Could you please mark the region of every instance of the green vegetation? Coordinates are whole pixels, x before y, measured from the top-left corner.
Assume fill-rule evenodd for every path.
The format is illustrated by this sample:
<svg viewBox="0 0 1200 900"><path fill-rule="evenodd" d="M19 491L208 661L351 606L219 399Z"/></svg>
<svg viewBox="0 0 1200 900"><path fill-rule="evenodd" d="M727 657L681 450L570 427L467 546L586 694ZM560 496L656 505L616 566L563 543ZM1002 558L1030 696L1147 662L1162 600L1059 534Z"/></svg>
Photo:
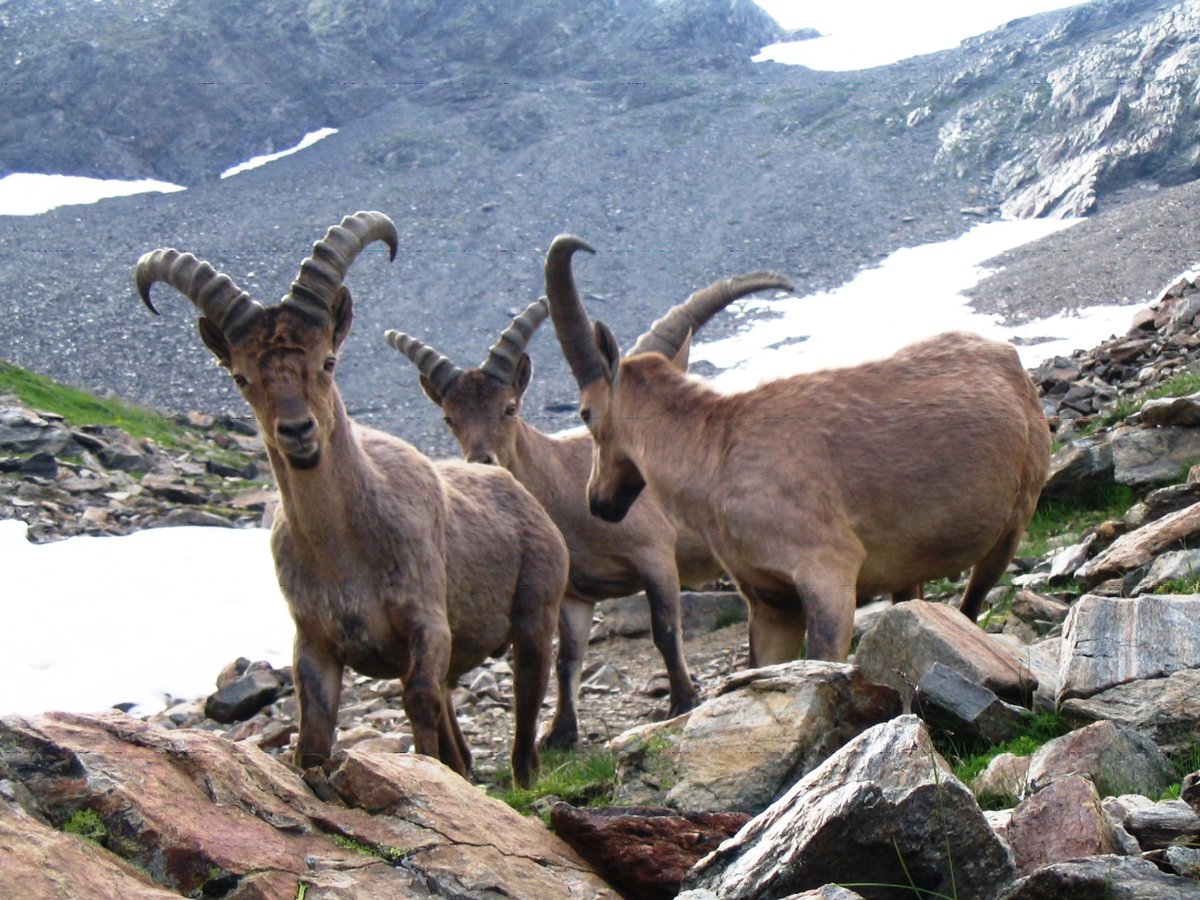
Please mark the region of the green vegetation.
<svg viewBox="0 0 1200 900"><path fill-rule="evenodd" d="M334 835L332 841L340 847L361 854L378 858L394 864L410 855L412 851L391 847L379 846L358 841L347 836L341 835Z"/></svg>
<svg viewBox="0 0 1200 900"><path fill-rule="evenodd" d="M607 748L596 747L569 751L547 750L543 754L541 771L530 788L509 787L495 794L498 798L522 814L529 815L537 813L537 802L551 796L577 806L602 806L611 802L616 780L616 758Z"/></svg>
<svg viewBox="0 0 1200 900"><path fill-rule="evenodd" d="M108 833L107 827L100 816L95 810L86 808L77 811L70 816L62 826L62 830L67 833L74 834L92 842L103 845Z"/></svg>
<svg viewBox="0 0 1200 900"><path fill-rule="evenodd" d="M949 741L939 741L938 749L951 765L955 776L961 781L968 785L983 771L994 758L1004 753L1027 757L1049 741L1068 733L1072 727L1056 712L1044 712L1033 716L1019 735L998 745L988 745L973 744L962 746ZM980 804L985 808L1003 808L1008 802L997 805L994 798L980 797Z"/></svg>
<svg viewBox="0 0 1200 900"><path fill-rule="evenodd" d="M1043 556L1051 549L1053 541L1067 535L1079 535L1088 529L1108 520L1119 518L1132 506L1136 498L1132 489L1125 485L1110 483L1099 489L1068 500L1042 500L1028 527L1018 554L1024 556Z"/></svg>
<svg viewBox="0 0 1200 900"><path fill-rule="evenodd" d="M73 426L106 425L119 428L136 437L149 438L166 446L176 446L183 442L184 429L157 412L119 401L97 397L82 390L65 386L45 377L0 360L0 392L14 393L25 405L60 415Z"/></svg>

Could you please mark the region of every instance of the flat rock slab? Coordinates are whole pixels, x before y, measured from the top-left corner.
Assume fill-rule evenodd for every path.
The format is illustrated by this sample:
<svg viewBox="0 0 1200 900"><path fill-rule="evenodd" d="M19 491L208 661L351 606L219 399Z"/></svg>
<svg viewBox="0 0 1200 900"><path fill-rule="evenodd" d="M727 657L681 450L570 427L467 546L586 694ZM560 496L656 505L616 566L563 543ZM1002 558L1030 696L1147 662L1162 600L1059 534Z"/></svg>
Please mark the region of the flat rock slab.
<svg viewBox="0 0 1200 900"><path fill-rule="evenodd" d="M1076 570L1075 576L1084 587L1090 588L1104 581L1146 564L1161 552L1200 532L1200 502L1168 514L1134 531L1121 536L1099 555Z"/></svg>
<svg viewBox="0 0 1200 900"><path fill-rule="evenodd" d="M534 820L487 796L436 761L416 754L371 754L352 748L329 777L342 802L318 800L296 773L256 748L197 730L162 730L125 714L83 715L52 713L34 718L0 719L0 833L16 832L3 846L0 897L155 897L170 893L293 899L305 885L308 896L326 898L451 896L464 897L524 896L617 898L617 894L568 846ZM88 812L88 828L97 843L54 832L82 810ZM116 886L109 895L99 889L108 882Z"/></svg>
<svg viewBox="0 0 1200 900"><path fill-rule="evenodd" d="M1200 742L1200 669L1185 669L1163 678L1150 678L1117 685L1085 698L1071 698L1064 701L1059 709L1065 718L1076 723L1110 721L1126 725L1147 736L1165 753L1181 752Z"/></svg>
<svg viewBox="0 0 1200 900"><path fill-rule="evenodd" d="M1006 701L1028 705L1039 683L1029 666L954 608L942 603L915 600L896 604L881 615L873 628L863 636L853 660L869 680L894 687L910 700L914 689L937 662L970 680L987 688Z"/></svg>
<svg viewBox="0 0 1200 900"><path fill-rule="evenodd" d="M1072 609L1064 625L1061 665L1057 698L1060 703L1070 698L1091 696L1119 684L1150 678L1160 678L1183 669L1200 668L1200 595L1148 595L1132 598L1119 598L1085 595Z"/></svg>

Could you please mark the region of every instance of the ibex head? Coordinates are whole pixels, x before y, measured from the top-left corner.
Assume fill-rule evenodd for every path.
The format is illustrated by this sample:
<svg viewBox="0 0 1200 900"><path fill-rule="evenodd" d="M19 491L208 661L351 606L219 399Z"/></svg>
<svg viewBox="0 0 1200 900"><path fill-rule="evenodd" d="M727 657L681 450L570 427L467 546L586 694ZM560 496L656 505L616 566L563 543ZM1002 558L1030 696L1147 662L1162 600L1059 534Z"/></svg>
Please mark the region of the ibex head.
<svg viewBox="0 0 1200 900"><path fill-rule="evenodd" d="M613 332L601 322L591 323L576 286L570 259L577 250L594 252L588 244L573 235L560 235L550 244L545 263L546 293L555 330L580 391L580 415L593 438L593 463L588 488L589 505L593 514L608 521L621 521L646 484L633 455L636 443L627 425L629 413L623 409L622 384L627 377L640 377L665 366L686 373L692 335L697 328L734 300L759 289L793 289L789 279L773 272L757 272L716 282L671 309L642 336L624 360Z"/></svg>
<svg viewBox="0 0 1200 900"><path fill-rule="evenodd" d="M490 350L487 357L478 368L463 370L430 346L402 332L390 330L385 333L385 340L411 360L421 373L420 382L426 394L442 409L445 422L460 445L468 461L507 467L512 465L515 452L517 422L523 395L531 380L532 363L525 349L528 340L548 314L546 298L539 298L514 319Z"/></svg>
<svg viewBox="0 0 1200 900"><path fill-rule="evenodd" d="M311 469L318 465L342 405L332 378L338 351L349 331L352 319L352 297L342 282L350 266L364 247L377 239L387 243L393 260L399 244L395 228L389 217L377 212L358 212L332 227L303 262L298 277L280 303L265 308L208 263L174 249L157 249L142 256L135 269L136 286L148 309L158 314L150 299L150 286L159 281L169 284L193 302L202 315L197 324L204 343L230 375L255 412L264 442L273 456L279 454L293 469Z"/></svg>

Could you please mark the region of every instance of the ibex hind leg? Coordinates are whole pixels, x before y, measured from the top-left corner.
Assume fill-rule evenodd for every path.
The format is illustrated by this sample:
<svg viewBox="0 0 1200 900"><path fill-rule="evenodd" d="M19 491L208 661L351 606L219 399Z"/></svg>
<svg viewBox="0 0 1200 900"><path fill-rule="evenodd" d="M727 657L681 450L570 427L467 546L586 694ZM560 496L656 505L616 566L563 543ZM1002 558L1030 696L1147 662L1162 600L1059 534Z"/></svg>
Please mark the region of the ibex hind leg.
<svg viewBox="0 0 1200 900"><path fill-rule="evenodd" d="M461 730L452 701L452 686L448 683L443 690L443 709L438 731L439 747L438 758L456 771L470 773L472 766L472 755L468 744Z"/></svg>
<svg viewBox="0 0 1200 900"><path fill-rule="evenodd" d="M593 618L594 605L590 602L564 595L558 617L558 648L555 663L557 698L555 715L550 728L540 741L541 749L570 749L577 745L579 736L577 707L583 663Z"/></svg>
<svg viewBox="0 0 1200 900"><path fill-rule="evenodd" d="M645 580L645 589L650 608L653 639L667 669L670 688L669 717L680 715L696 707L699 702L699 696L690 674L683 649L682 620L680 589L677 574L673 570Z"/></svg>
<svg viewBox="0 0 1200 900"><path fill-rule="evenodd" d="M561 565L550 571L551 558L537 553L528 554L514 596L512 644L514 689L514 736L512 754L512 768L514 785L527 788L540 768L540 758L537 743L537 719L548 687L552 657L553 634L566 581L566 556L561 556Z"/></svg>
<svg viewBox="0 0 1200 900"><path fill-rule="evenodd" d="M1021 537L1021 529L1013 528L1004 533L988 553L974 565L959 609L973 622L977 619L987 594L997 583L1014 557Z"/></svg>

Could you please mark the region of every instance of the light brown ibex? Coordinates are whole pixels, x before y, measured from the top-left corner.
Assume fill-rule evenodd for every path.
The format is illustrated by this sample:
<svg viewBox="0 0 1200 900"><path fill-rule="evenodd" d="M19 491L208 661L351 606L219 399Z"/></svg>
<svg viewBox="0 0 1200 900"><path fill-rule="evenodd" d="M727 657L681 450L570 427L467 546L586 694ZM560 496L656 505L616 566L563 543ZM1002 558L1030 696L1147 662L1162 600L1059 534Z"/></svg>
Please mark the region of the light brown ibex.
<svg viewBox="0 0 1200 900"><path fill-rule="evenodd" d="M672 518L697 530L750 605L751 664L762 665L793 659L806 651L808 657L844 661L850 648L856 599L888 593L904 594L925 581L974 568L960 607L971 619L1010 561L1034 509L1048 470L1050 435L1034 387L1012 346L961 333L947 333L912 345L881 361L773 380L743 393L724 395L685 375L678 362L690 339L686 335L674 361L656 353L623 358L609 328L590 322L576 286L571 264L573 252L592 249L573 235L559 235L546 253L546 289L555 329L580 390L580 413L595 442L588 492L592 513L610 521L621 521L647 483Z"/></svg>
<svg viewBox="0 0 1200 900"><path fill-rule="evenodd" d="M547 687L557 609L568 571L567 551L560 534L535 499L504 470L454 461L433 463L405 441L355 423L348 415L332 374L351 323L353 303L342 279L360 252L373 241L384 241L394 259L398 241L393 223L381 213L360 211L328 230L280 303L265 308L207 263L173 249L152 250L136 266L136 287L149 309L151 284L164 281L189 298L200 311L199 329L205 344L227 370L254 411L280 493L280 508L271 537L278 579L296 625L294 675L300 708L300 731L294 759L303 768L324 763L331 751L344 665L373 677L400 677L417 753L436 757L464 776L470 772L470 753L454 713L449 688L459 676L511 644L514 659L515 727L512 760L514 782L526 786L537 768L536 718Z"/></svg>
<svg viewBox="0 0 1200 900"><path fill-rule="evenodd" d="M680 614L680 584L698 584L716 577L721 570L696 533L673 527L658 503L649 496L620 523L607 523L589 514L585 489L591 465L591 441L586 433L551 438L520 417L521 402L532 376L532 362L524 347L549 310L543 297L516 316L477 368L464 370L430 346L402 332L388 331L384 338L418 367L423 390L443 411L446 422L469 461L501 465L511 471L542 504L565 537L572 557L569 585L560 610L556 716L542 743L548 747L572 747L578 740L577 703L581 673L596 602L644 590L650 607L653 638L666 666L670 688L669 716L689 711L699 700L683 654ZM719 281L674 307L637 341L630 354L656 351L696 329L733 300L764 289L791 289L791 283L779 274L760 272Z"/></svg>

